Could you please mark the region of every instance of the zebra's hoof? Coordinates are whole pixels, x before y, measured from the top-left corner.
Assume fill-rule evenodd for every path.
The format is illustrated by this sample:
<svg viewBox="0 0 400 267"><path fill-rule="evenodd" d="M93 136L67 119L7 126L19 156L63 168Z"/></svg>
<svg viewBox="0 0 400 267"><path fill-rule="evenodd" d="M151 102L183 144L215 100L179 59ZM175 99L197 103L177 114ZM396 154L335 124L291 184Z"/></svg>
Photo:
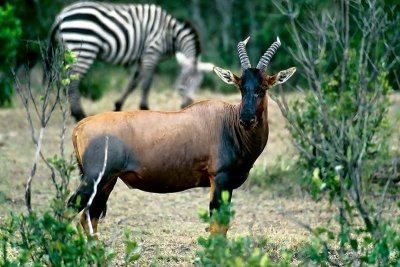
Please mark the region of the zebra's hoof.
<svg viewBox="0 0 400 267"><path fill-rule="evenodd" d="M122 103L118 101L119 102L115 102L115 107L114 111L121 111L122 105Z"/></svg>
<svg viewBox="0 0 400 267"><path fill-rule="evenodd" d="M81 112L76 112L78 113L72 113L72 115L74 118L76 122L78 122L86 117L85 113Z"/></svg>
<svg viewBox="0 0 400 267"><path fill-rule="evenodd" d="M189 98L190 99L188 99L184 102L181 104L181 107L182 109L190 105L194 102L193 100Z"/></svg>
<svg viewBox="0 0 400 267"><path fill-rule="evenodd" d="M146 104L140 104L139 108L142 110L149 110L150 109L148 105Z"/></svg>

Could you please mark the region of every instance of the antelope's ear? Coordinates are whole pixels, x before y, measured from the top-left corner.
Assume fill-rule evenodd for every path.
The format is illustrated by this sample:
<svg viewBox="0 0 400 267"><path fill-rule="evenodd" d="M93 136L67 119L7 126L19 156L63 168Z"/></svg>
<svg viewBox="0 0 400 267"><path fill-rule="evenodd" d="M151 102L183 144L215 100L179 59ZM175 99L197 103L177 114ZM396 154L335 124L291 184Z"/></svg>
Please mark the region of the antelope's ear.
<svg viewBox="0 0 400 267"><path fill-rule="evenodd" d="M228 84L233 84L239 87L239 78L234 74L231 71L219 68L220 67L214 67L213 69L216 74L221 78L221 80Z"/></svg>
<svg viewBox="0 0 400 267"><path fill-rule="evenodd" d="M272 87L276 85L285 83L296 71L296 67L294 67L281 71L274 76L270 77L269 82L270 87Z"/></svg>

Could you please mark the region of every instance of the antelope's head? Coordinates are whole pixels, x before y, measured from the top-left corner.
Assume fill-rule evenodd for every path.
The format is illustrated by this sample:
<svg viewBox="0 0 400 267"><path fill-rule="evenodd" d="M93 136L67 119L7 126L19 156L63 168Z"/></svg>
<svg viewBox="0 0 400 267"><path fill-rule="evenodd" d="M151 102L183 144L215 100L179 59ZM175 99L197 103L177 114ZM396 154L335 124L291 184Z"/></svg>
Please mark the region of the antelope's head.
<svg viewBox="0 0 400 267"><path fill-rule="evenodd" d="M276 85L284 83L293 75L297 68L294 67L281 71L271 77L265 72L270 60L281 44L279 38L268 49L261 58L258 63L256 68L252 68L245 48L250 36L245 41L239 42L237 47L242 71L241 77L237 76L230 71L218 67L214 67L214 71L225 83L234 85L240 89L242 97L240 116L240 123L244 128L249 129L255 125L262 116L265 106L267 96L266 91Z"/></svg>

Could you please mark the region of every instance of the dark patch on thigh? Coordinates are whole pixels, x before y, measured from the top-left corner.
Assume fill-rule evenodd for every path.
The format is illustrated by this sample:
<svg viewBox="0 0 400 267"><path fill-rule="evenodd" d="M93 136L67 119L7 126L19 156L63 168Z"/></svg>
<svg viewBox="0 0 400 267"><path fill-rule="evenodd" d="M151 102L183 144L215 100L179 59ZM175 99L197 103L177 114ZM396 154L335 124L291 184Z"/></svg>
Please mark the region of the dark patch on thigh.
<svg viewBox="0 0 400 267"><path fill-rule="evenodd" d="M104 175L101 183L105 185L108 181L119 173L124 172L128 168L132 170L137 168L139 164L137 159L134 155L129 146L121 139L119 137L110 135L108 139L107 160ZM82 162L84 175L90 179L96 179L103 168L105 157L106 135L100 135L91 141L84 153Z"/></svg>

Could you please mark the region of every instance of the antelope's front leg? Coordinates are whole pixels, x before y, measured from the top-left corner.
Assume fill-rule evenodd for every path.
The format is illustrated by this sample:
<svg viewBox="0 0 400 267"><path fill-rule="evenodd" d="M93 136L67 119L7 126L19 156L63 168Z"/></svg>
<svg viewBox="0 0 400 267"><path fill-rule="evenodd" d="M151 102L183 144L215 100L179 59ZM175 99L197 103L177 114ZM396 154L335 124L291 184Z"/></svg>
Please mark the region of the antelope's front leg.
<svg viewBox="0 0 400 267"><path fill-rule="evenodd" d="M223 203L222 196L222 192L226 190L229 194L228 202L230 203L232 195L232 188L229 184L229 178L225 173L221 173L216 176L211 178L210 181L210 215L212 215L212 211L216 209L219 213L221 207ZM219 234L226 235L229 227L229 217L228 220L228 224L221 223L218 219L220 218L219 216L217 220L212 221L210 225L210 231L212 235Z"/></svg>

